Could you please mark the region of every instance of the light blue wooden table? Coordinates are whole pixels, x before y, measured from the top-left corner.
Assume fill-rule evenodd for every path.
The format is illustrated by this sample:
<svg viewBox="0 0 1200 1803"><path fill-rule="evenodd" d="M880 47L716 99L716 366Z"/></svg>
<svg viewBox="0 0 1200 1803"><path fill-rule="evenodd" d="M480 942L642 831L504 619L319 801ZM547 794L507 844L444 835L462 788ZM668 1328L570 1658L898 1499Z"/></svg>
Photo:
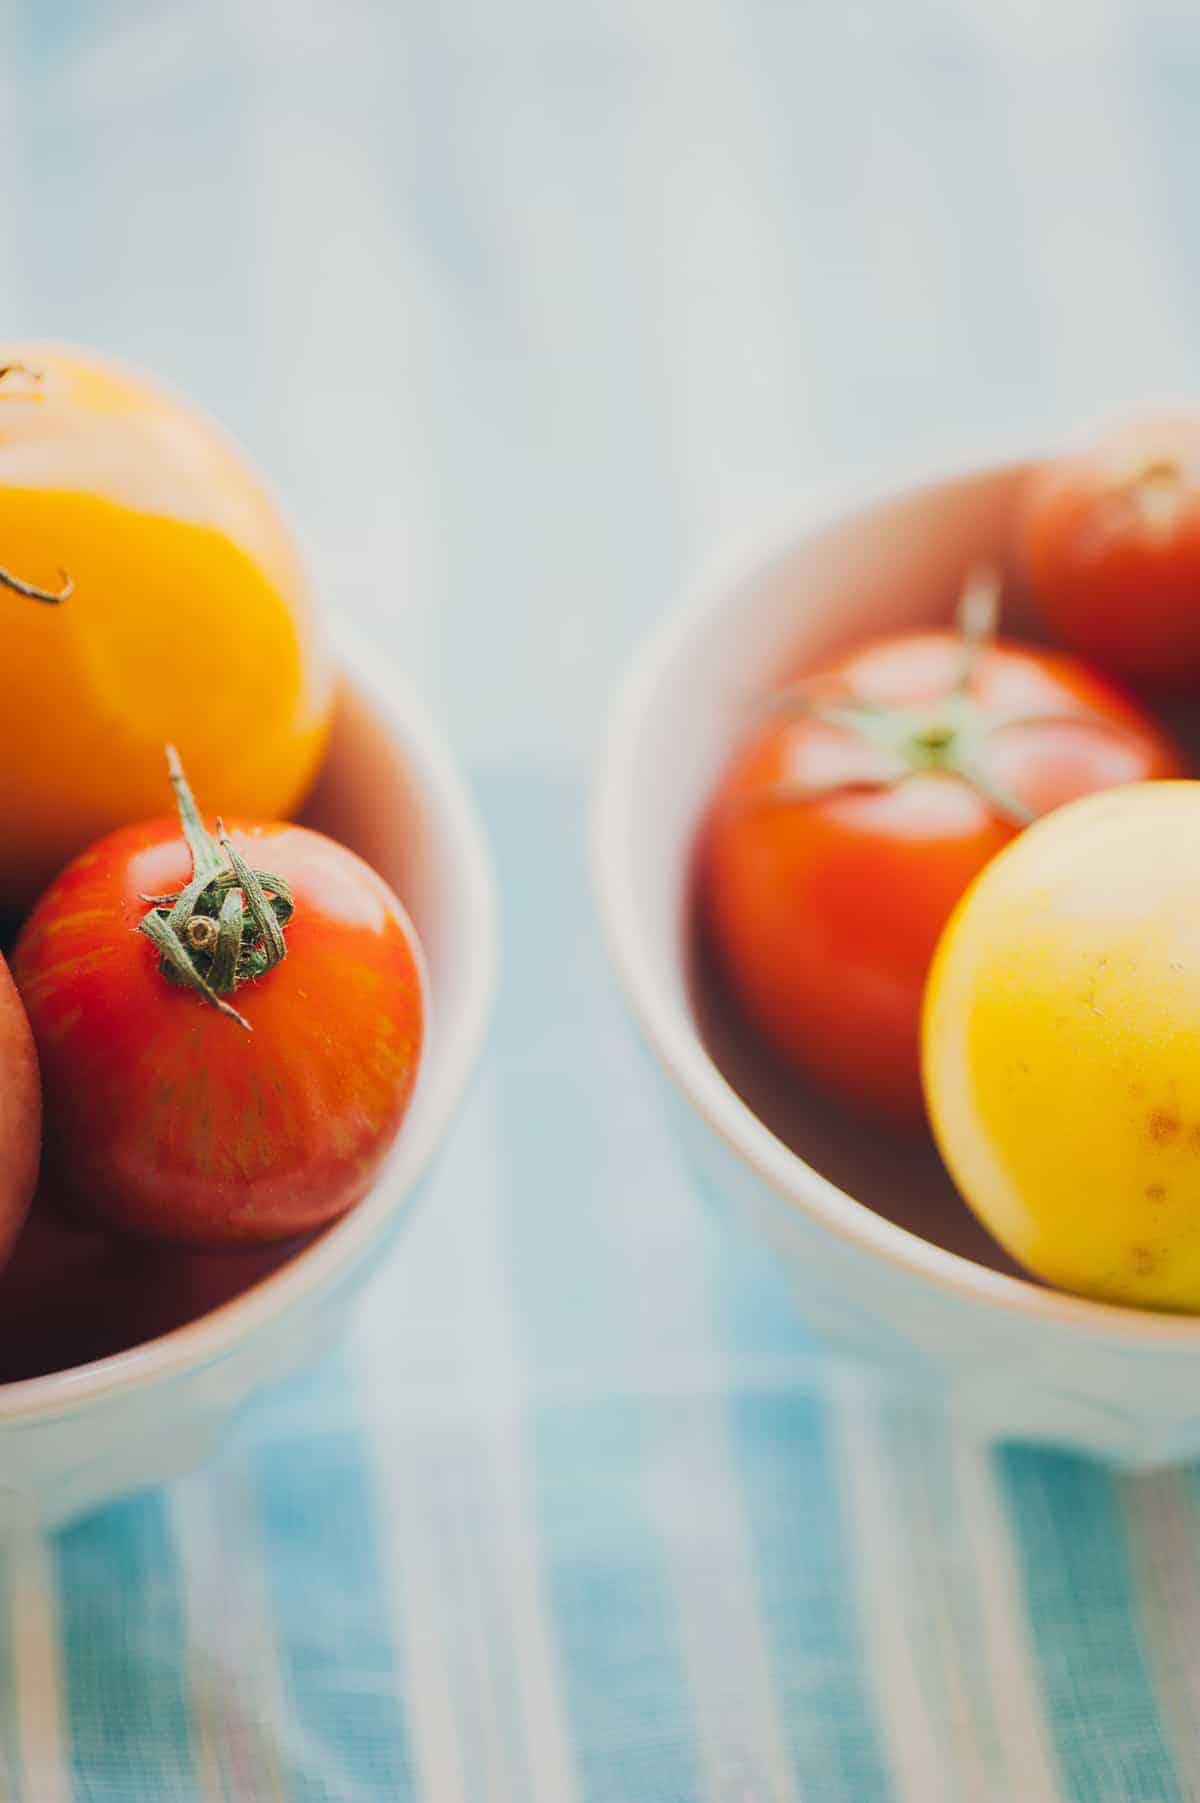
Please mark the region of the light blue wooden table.
<svg viewBox="0 0 1200 1803"><path fill-rule="evenodd" d="M505 980L490 1058L437 1183L342 1355L254 1410L216 1465L11 1558L0 1597L0 1768L7 1795L34 1803L423 1799L430 1803L1168 1803L1200 1795L1200 1519L1194 1473L1122 1481L1060 1455L981 1453L831 1383L754 1246L718 1239L680 1169L600 954L584 876L584 792L611 685L630 650L709 551L812 484L910 464L953 439L1047 435L1146 398L1196 399L1200 17L1188 0L845 0L384 0L0 1L0 289L5 331L81 338L154 365L219 411L278 478L306 527L324 590L413 670L478 782L504 884Z"/></svg>

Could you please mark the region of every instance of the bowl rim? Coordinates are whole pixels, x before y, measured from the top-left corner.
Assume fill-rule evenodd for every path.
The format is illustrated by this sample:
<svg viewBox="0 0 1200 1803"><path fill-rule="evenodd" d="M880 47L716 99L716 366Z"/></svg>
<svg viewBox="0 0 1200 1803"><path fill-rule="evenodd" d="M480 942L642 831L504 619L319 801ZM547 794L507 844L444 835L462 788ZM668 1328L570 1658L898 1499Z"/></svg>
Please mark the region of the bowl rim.
<svg viewBox="0 0 1200 1803"><path fill-rule="evenodd" d="M471 922L457 958L463 998L461 1027L432 1060L426 1058L417 1081L426 1109L413 1131L403 1129L364 1199L318 1238L265 1278L190 1322L136 1346L78 1366L0 1385L0 1424L59 1419L180 1374L205 1369L231 1356L243 1341L304 1301L327 1291L381 1237L423 1177L461 1101L482 1052L494 1000L498 955L497 903L489 851L477 808L428 709L390 657L355 627L339 619L325 624L334 649L338 674L349 676L383 718L455 852L463 918Z"/></svg>
<svg viewBox="0 0 1200 1803"><path fill-rule="evenodd" d="M731 602L828 530L865 520L881 505L977 479L1020 473L1051 453L1020 439L989 454L945 454L920 465L905 481L879 472L857 484L832 484L808 490L775 525L717 556L634 653L612 701L591 802L590 847L593 888L609 957L643 1036L686 1101L735 1155L788 1204L852 1247L997 1316L1045 1322L1073 1334L1146 1346L1200 1347L1200 1318L1091 1300L986 1267L924 1239L876 1212L816 1170L769 1130L720 1072L691 1020L677 1008L640 931L630 853L638 791L635 751L643 721L680 662Z"/></svg>

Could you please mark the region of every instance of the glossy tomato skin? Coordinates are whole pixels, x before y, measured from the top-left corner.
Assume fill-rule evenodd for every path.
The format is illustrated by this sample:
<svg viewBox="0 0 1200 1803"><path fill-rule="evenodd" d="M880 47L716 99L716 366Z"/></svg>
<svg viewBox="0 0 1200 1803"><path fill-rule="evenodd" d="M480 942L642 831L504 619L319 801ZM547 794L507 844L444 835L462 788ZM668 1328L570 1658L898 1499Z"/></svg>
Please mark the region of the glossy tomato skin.
<svg viewBox="0 0 1200 1803"><path fill-rule="evenodd" d="M383 880L351 852L319 834L293 824L233 829L230 836L251 865L288 880L296 901L283 962L231 998L252 1028L248 1033L199 997L162 977L153 945L137 930L147 895L174 892L188 880L192 862L176 823L164 820L122 828L83 853L56 880L27 920L14 952L14 971L41 1054L46 1119L43 1185L48 1198L82 1220L154 1239L201 1247L262 1244L300 1234L339 1215L362 1197L401 1123L416 1079L423 1035L424 1001L419 949L404 910Z"/></svg>
<svg viewBox="0 0 1200 1803"><path fill-rule="evenodd" d="M0 1270L6 1263L24 1222L33 1195L38 1168L41 1139L41 1091L34 1041L28 1020L8 966L0 956Z"/></svg>
<svg viewBox="0 0 1200 1803"><path fill-rule="evenodd" d="M1020 542L1027 578L1048 626L1064 645L1131 682L1179 692L1197 685L1200 675L1200 422L1180 418L1152 421L1116 432L1089 450L1049 463L1032 477L1023 513Z"/></svg>
<svg viewBox="0 0 1200 1803"><path fill-rule="evenodd" d="M0 585L0 822L0 908L24 910L75 853L125 822L149 817L161 807L162 745L174 741L199 792L220 795L229 815L266 820L291 816L313 777L326 741L332 710L332 671L322 646L305 563L279 507L240 449L204 414L143 375L95 354L60 345L0 343L0 569L51 592L69 575L74 589L58 606L30 600Z"/></svg>
<svg viewBox="0 0 1200 1803"><path fill-rule="evenodd" d="M855 1105L905 1124L924 1119L919 1063L919 1022L923 987L939 934L967 886L1018 829L965 781L947 773L914 773L893 787L839 788L817 799L770 801L770 792L783 784L851 783L878 768L878 758L846 731L801 717L770 720L736 752L719 786L699 835L696 865L699 925L720 973L749 1020L804 1074ZM982 707L1037 715L1084 710L1099 724L1012 727L989 741L988 769L1038 814L1097 788L1184 771L1181 754L1145 712L1103 678L1068 657L999 642L983 652L971 688ZM889 638L858 649L827 672L834 687L888 705L932 702L952 689L963 648L951 632L933 632Z"/></svg>

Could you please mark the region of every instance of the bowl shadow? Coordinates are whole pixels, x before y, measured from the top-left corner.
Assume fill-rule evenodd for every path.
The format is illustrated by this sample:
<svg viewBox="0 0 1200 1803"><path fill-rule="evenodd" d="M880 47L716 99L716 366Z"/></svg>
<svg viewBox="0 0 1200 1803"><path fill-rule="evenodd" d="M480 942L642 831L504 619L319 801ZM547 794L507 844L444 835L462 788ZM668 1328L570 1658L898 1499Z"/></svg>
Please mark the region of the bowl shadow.
<svg viewBox="0 0 1200 1803"><path fill-rule="evenodd" d="M695 935L690 957L690 997L694 1018L705 1049L726 1081L769 1131L806 1164L876 1213L926 1241L999 1272L1029 1278L992 1238L960 1197L928 1131L899 1129L857 1112L814 1087L779 1057L742 1015L699 935Z"/></svg>

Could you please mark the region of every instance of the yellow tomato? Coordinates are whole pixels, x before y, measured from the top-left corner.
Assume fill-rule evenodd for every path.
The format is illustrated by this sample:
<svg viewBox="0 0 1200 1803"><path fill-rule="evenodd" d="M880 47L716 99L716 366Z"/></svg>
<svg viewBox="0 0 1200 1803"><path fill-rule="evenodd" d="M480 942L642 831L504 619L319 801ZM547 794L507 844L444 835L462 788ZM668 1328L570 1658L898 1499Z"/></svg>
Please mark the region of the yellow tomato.
<svg viewBox="0 0 1200 1803"><path fill-rule="evenodd" d="M291 813L310 781L326 740L331 706L330 673L317 645L306 569L277 507L237 447L207 417L123 367L65 346L0 344L0 569L10 581L0 581L0 906L26 905L72 854L114 825L162 812L163 743L174 740L202 803L232 816L270 818ZM57 603L18 592L23 585L53 596L69 590Z"/></svg>
<svg viewBox="0 0 1200 1803"><path fill-rule="evenodd" d="M1029 1269L1054 1284L1091 1296L1162 1309L1200 1311L1200 782L1161 782L1117 788L1064 807L1020 836L980 875L945 930L928 983L924 1018L924 1077L935 1136L965 1198L1002 1244Z"/></svg>

